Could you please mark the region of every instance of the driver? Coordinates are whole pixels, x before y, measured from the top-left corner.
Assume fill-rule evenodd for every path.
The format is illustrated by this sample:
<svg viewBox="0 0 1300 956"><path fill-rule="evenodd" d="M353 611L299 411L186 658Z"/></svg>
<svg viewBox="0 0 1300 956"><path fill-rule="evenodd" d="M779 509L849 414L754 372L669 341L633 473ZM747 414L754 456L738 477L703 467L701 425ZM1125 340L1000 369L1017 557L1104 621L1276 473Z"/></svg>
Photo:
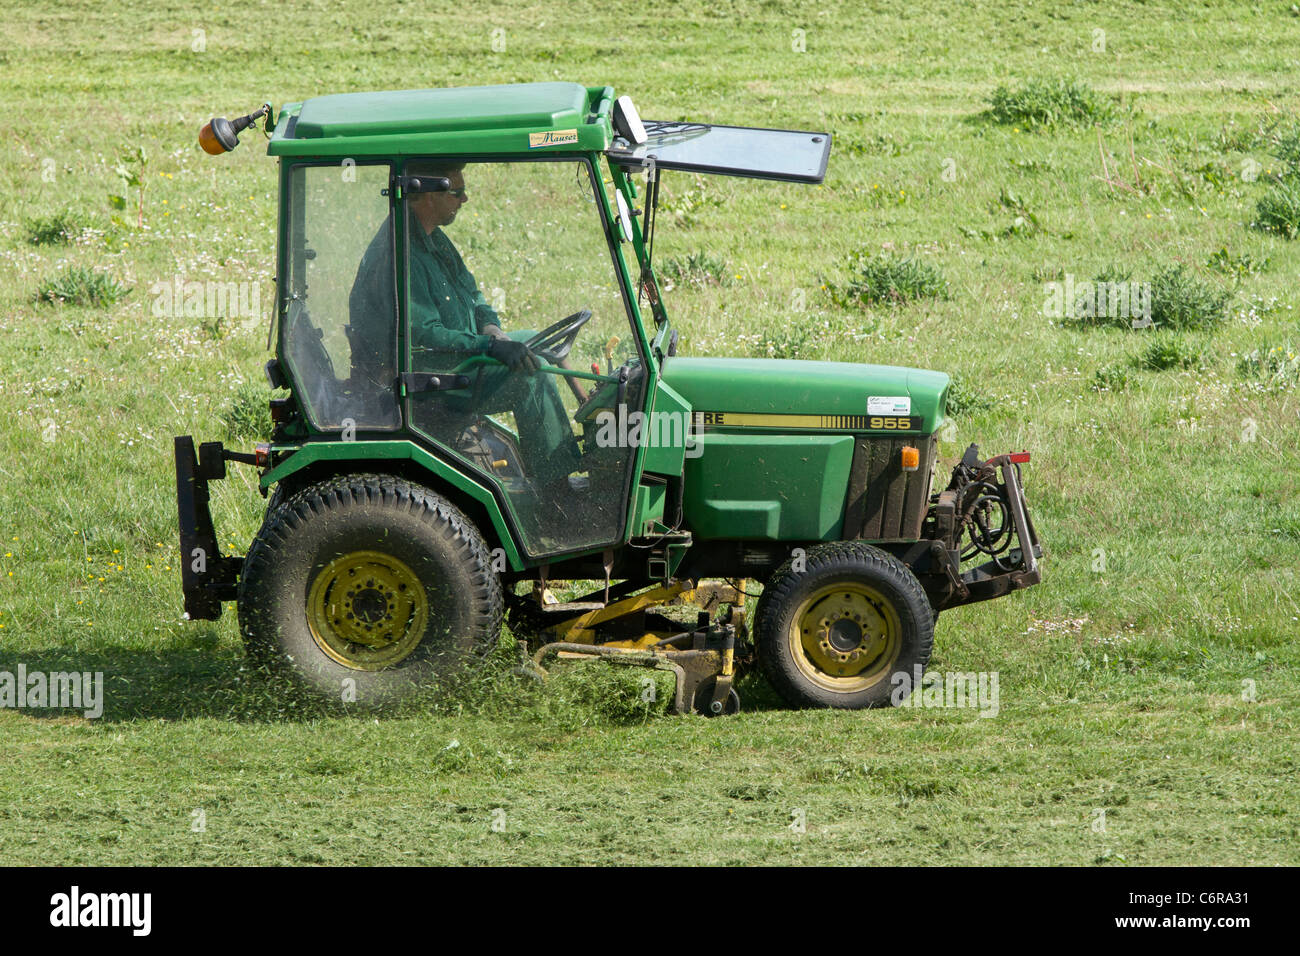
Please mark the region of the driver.
<svg viewBox="0 0 1300 956"><path fill-rule="evenodd" d="M407 175L449 178L450 191L414 193L408 196L409 316L413 371L449 371L470 356L486 354L505 365L478 369L477 402L463 391L438 393L429 397L430 412L449 412L448 421L433 423L439 437L450 443L458 436L468 415L512 411L518 426L522 451L533 474L544 484L565 483L579 465L581 454L552 376L535 374L539 363L521 339L531 338L532 332L507 333L442 227L450 225L468 199L462 165L407 164ZM383 302L391 302L392 269L390 227L386 222L364 254L349 300L354 328L360 315L384 313Z"/></svg>

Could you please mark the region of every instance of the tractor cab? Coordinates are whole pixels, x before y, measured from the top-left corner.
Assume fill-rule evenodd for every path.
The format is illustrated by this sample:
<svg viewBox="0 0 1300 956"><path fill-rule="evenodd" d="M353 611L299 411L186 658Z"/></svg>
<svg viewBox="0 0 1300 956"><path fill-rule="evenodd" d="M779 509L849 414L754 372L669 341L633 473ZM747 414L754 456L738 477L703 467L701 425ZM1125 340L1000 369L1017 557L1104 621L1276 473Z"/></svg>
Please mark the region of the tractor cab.
<svg viewBox="0 0 1300 956"><path fill-rule="evenodd" d="M367 441L399 434L415 437L459 470L496 490L528 554L543 555L608 544L621 534L635 448L598 446L595 440L596 409L621 401L638 410L646 403L645 341L627 301L605 222L606 187L591 161L533 157L523 159L462 161L408 159L352 165L295 163L288 168L285 249L286 299L281 335L282 370L302 404L301 435ZM510 365L512 353L496 344L504 339L531 357Z"/></svg>
<svg viewBox="0 0 1300 956"><path fill-rule="evenodd" d="M396 433L418 436L431 451L494 489L530 558L613 544L626 530L638 445L618 432L617 413L645 415L651 394L646 372L662 364L666 343L648 334L637 298L643 293L658 328L668 324L649 263L660 170L688 170L817 183L825 174L830 136L685 123L641 122L628 98L561 82L501 87L326 96L284 109L268 151L282 157L280 371L298 398L302 417L294 436L371 440ZM634 221L635 172L646 172L650 193L644 243ZM504 337L532 353L518 365L502 364L514 346L493 345ZM684 445L690 418L683 418L675 440Z"/></svg>

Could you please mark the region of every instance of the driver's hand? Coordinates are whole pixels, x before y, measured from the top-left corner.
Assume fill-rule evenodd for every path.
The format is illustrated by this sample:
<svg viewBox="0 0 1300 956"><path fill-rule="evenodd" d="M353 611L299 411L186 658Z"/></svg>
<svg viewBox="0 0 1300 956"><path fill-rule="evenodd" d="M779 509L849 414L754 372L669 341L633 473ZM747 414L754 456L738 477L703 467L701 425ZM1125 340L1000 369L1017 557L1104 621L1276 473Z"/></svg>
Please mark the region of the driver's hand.
<svg viewBox="0 0 1300 956"><path fill-rule="evenodd" d="M483 334L489 335L491 338L501 340L510 338L497 324L489 324L482 327L481 332Z"/></svg>
<svg viewBox="0 0 1300 956"><path fill-rule="evenodd" d="M488 350L488 355L506 365L513 370L526 369L530 374L536 371L539 366L536 358L524 343L506 338L493 340Z"/></svg>

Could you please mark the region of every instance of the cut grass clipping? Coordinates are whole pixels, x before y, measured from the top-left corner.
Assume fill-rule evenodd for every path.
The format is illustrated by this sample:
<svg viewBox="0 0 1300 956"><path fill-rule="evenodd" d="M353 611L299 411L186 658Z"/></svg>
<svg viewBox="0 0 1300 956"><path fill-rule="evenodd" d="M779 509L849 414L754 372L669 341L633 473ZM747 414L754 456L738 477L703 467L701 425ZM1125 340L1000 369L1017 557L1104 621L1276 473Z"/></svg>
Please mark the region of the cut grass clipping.
<svg viewBox="0 0 1300 956"><path fill-rule="evenodd" d="M1049 128L1059 126L1085 126L1105 123L1114 116L1114 106L1110 101L1081 81L1067 78L1029 80L1013 90L1004 85L998 86L990 98L991 107L989 114L995 123L1029 128Z"/></svg>
<svg viewBox="0 0 1300 956"><path fill-rule="evenodd" d="M827 285L833 299L840 306L885 304L896 305L924 298L949 299L949 285L939 268L914 258L885 253L870 256L858 251L850 257L850 280L842 287Z"/></svg>
<svg viewBox="0 0 1300 956"><path fill-rule="evenodd" d="M100 307L110 307L130 292L130 288L108 275L85 267L71 266L47 277L39 284L35 298L39 302L50 304L64 304Z"/></svg>

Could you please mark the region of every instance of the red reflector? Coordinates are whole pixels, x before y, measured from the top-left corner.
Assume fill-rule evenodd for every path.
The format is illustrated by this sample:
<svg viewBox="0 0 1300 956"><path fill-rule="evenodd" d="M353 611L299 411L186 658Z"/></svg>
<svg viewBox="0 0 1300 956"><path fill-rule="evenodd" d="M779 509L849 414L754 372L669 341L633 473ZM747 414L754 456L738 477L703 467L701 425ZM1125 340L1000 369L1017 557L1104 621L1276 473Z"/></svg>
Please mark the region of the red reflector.
<svg viewBox="0 0 1300 956"><path fill-rule="evenodd" d="M270 445L266 443L257 443L254 448L254 454L256 462L256 467L263 468L267 468L271 465L270 449Z"/></svg>
<svg viewBox="0 0 1300 956"><path fill-rule="evenodd" d="M1028 463L1030 460L1030 453L1026 451L1023 451L1019 453L1013 453L1009 455L1009 460L1013 463Z"/></svg>

